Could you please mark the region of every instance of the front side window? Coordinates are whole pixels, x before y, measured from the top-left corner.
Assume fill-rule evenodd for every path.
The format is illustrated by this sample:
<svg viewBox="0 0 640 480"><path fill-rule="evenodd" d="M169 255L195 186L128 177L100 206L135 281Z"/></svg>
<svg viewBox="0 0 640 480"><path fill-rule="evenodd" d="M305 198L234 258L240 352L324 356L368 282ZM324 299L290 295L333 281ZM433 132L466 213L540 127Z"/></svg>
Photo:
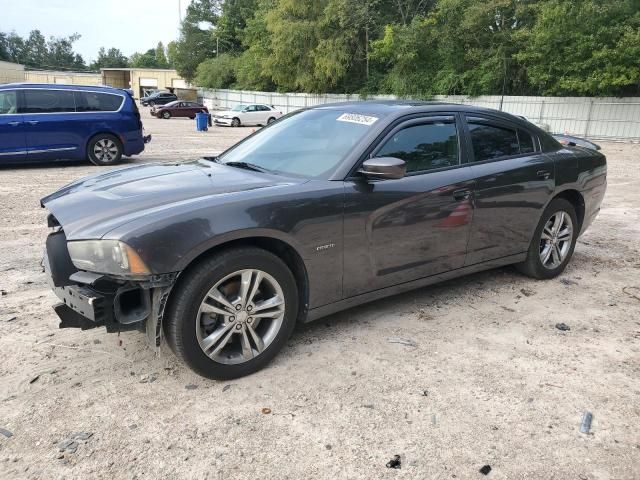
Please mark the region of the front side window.
<svg viewBox="0 0 640 480"><path fill-rule="evenodd" d="M94 92L76 92L75 94L78 112L110 112L117 111L123 103L123 96Z"/></svg>
<svg viewBox="0 0 640 480"><path fill-rule="evenodd" d="M255 112L257 109L256 105L251 105L245 109L249 112Z"/></svg>
<svg viewBox="0 0 640 480"><path fill-rule="evenodd" d="M37 90L24 90L24 106L21 113L62 113L75 112L76 109L73 92L64 90Z"/></svg>
<svg viewBox="0 0 640 480"><path fill-rule="evenodd" d="M17 96L16 91L0 91L0 114L17 114Z"/></svg>
<svg viewBox="0 0 640 480"><path fill-rule="evenodd" d="M501 126L478 123L472 121L468 123L475 159L475 161L483 161L523 154L535 152L535 149L532 136L524 130L520 129L516 130L511 128Z"/></svg>
<svg viewBox="0 0 640 480"><path fill-rule="evenodd" d="M376 157L394 157L406 161L407 173L425 171L440 168L454 166L459 164L457 128L455 122L435 122L426 124L410 126L399 131L390 138L376 154Z"/></svg>

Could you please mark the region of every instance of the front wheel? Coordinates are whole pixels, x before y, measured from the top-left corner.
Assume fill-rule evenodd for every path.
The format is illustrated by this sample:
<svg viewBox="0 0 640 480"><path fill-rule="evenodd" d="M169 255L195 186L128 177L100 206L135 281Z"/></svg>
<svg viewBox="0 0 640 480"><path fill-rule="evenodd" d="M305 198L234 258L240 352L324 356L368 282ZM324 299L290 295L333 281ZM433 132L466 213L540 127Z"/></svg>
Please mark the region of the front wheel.
<svg viewBox="0 0 640 480"><path fill-rule="evenodd" d="M231 121L231 126L234 127L239 127L241 124L240 120L237 118L233 118L232 123Z"/></svg>
<svg viewBox="0 0 640 480"><path fill-rule="evenodd" d="M170 119L171 117L171 113L168 111L166 111L162 113L162 117L165 119Z"/></svg>
<svg viewBox="0 0 640 480"><path fill-rule="evenodd" d="M147 104L151 107L154 107L155 106L155 102L153 101L151 101Z"/></svg>
<svg viewBox="0 0 640 480"><path fill-rule="evenodd" d="M92 138L88 145L88 159L96 165L101 166L115 165L120 162L123 153L123 149L121 143L115 136L108 134L99 134Z"/></svg>
<svg viewBox="0 0 640 480"><path fill-rule="evenodd" d="M559 198L552 201L545 210L536 229L525 262L515 265L519 270L529 276L539 279L548 279L556 277L564 271L573 254L579 231L579 225L574 206L565 199Z"/></svg>
<svg viewBox="0 0 640 480"><path fill-rule="evenodd" d="M264 367L282 348L292 332L296 322L298 307L297 287L293 275L282 260L269 252L255 248L238 248L220 253L205 260L186 273L172 293L165 318L164 327L168 342L173 351L195 372L205 377L215 379L229 379L248 375Z"/></svg>

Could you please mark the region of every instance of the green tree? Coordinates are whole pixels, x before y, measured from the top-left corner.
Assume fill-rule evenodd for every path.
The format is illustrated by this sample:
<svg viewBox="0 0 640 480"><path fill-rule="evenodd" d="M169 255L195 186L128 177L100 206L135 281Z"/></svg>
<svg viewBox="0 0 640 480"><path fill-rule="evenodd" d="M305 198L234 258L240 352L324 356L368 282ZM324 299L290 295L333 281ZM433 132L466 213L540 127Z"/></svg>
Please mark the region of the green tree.
<svg viewBox="0 0 640 480"><path fill-rule="evenodd" d="M175 68L175 57L176 59L177 46L176 41L172 41L167 44L167 61L169 65L171 68Z"/></svg>
<svg viewBox="0 0 640 480"><path fill-rule="evenodd" d="M227 54L221 54L221 55L203 62L198 66L196 76L196 83L200 86L207 88L229 88L235 81L236 76L235 71L237 58Z"/></svg>
<svg viewBox="0 0 640 480"><path fill-rule="evenodd" d="M640 4L635 0L620 0L605 2L594 0L546 0L535 4L537 21L522 33L522 49L514 55L522 64L526 65L529 82L535 87L536 91L546 95L598 95L637 94L640 90Z"/></svg>
<svg viewBox="0 0 640 480"><path fill-rule="evenodd" d="M24 49L25 53L24 58L24 62L27 66L40 67L46 65L49 61L49 53L46 39L39 30L32 30L24 43Z"/></svg>
<svg viewBox="0 0 640 480"><path fill-rule="evenodd" d="M158 65L156 57L156 50L152 48L143 53L136 52L130 56L129 62L130 66L134 68L158 68Z"/></svg>
<svg viewBox="0 0 640 480"><path fill-rule="evenodd" d="M85 69L86 66L81 55L75 53L73 49L73 44L82 37L76 33L67 37L51 37L47 43L47 47L48 53L46 59L46 68L75 69Z"/></svg>
<svg viewBox="0 0 640 480"><path fill-rule="evenodd" d="M158 42L155 51L155 57L157 68L168 68L169 65L165 51L165 48L162 42Z"/></svg>
<svg viewBox="0 0 640 480"><path fill-rule="evenodd" d="M252 19L258 7L258 0L225 0L221 9L220 16L217 21L214 36L216 36L221 47L220 50L226 53L238 53L243 51L243 37L248 21Z"/></svg>
<svg viewBox="0 0 640 480"><path fill-rule="evenodd" d="M182 22L180 36L173 55L173 63L179 74L190 82L195 76L198 65L205 60L215 56L216 42L211 30L199 28L202 21L215 27L221 12L222 0L193 0L189 5L185 18Z"/></svg>
<svg viewBox="0 0 640 480"><path fill-rule="evenodd" d="M128 67L128 59L118 48L111 48L107 51L103 46L99 50L97 59L90 65L90 69L96 71L102 68L121 68Z"/></svg>
<svg viewBox="0 0 640 480"><path fill-rule="evenodd" d="M8 48L8 41L7 36L4 32L0 32L0 60L6 61L10 60Z"/></svg>

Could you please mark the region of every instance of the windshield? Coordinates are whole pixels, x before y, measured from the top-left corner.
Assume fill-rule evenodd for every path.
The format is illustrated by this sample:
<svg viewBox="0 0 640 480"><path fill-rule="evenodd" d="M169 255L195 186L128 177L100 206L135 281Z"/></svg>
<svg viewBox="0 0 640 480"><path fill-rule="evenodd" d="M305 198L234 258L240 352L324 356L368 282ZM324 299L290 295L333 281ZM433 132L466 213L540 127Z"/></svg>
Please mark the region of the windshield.
<svg viewBox="0 0 640 480"><path fill-rule="evenodd" d="M260 131L221 155L218 159L219 163L238 162L245 162L273 172L309 178L327 178L378 119L377 117L352 114L330 109L313 109L294 113Z"/></svg>
<svg viewBox="0 0 640 480"><path fill-rule="evenodd" d="M238 112L242 111L245 107L246 109L246 105L237 105L231 109L231 111Z"/></svg>

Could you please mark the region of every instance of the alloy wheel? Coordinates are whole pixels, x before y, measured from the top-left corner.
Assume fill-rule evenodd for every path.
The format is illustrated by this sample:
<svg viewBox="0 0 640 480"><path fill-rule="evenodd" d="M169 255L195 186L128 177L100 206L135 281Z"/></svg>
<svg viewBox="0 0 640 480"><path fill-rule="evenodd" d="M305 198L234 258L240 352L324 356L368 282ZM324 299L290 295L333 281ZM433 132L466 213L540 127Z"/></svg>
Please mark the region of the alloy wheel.
<svg viewBox="0 0 640 480"><path fill-rule="evenodd" d="M112 161L116 159L118 155L118 148L115 142L108 138L104 138L97 141L93 147L93 151L95 158L101 162L107 163Z"/></svg>
<svg viewBox="0 0 640 480"><path fill-rule="evenodd" d="M548 269L554 269L560 266L567 256L571 248L573 237L573 223L570 215L564 211L561 210L554 213L546 222L541 234L539 255L543 266Z"/></svg>
<svg viewBox="0 0 640 480"><path fill-rule="evenodd" d="M282 288L272 276L261 270L248 269L238 271L226 276L215 284L204 297L197 314L196 323L197 340L203 352L214 361L223 364L240 364L251 360L261 354L274 340L282 325L285 313L285 302Z"/></svg>

